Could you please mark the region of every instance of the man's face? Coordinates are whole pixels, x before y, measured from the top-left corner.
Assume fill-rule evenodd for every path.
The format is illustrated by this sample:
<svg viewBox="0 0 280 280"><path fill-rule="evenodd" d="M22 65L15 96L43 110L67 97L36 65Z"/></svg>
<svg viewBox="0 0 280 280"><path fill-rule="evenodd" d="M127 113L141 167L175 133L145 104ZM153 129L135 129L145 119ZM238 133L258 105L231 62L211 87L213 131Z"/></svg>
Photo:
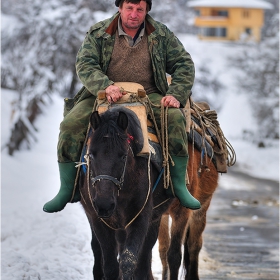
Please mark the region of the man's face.
<svg viewBox="0 0 280 280"><path fill-rule="evenodd" d="M122 22L124 29L138 29L143 22L144 22L146 14L147 14L147 5L146 1L140 1L139 4L136 4L124 2L122 6L123 7L119 7L119 10Z"/></svg>

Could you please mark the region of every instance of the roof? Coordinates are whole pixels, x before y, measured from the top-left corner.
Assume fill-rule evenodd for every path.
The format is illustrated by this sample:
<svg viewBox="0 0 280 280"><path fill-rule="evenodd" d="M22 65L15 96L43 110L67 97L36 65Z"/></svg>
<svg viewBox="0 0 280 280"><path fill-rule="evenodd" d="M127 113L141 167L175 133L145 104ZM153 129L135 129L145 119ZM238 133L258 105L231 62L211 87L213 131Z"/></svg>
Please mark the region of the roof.
<svg viewBox="0 0 280 280"><path fill-rule="evenodd" d="M272 4L265 1L259 0L196 0L194 1L190 1L186 4L190 7L216 7L237 8L246 8L265 9L272 9L273 5Z"/></svg>

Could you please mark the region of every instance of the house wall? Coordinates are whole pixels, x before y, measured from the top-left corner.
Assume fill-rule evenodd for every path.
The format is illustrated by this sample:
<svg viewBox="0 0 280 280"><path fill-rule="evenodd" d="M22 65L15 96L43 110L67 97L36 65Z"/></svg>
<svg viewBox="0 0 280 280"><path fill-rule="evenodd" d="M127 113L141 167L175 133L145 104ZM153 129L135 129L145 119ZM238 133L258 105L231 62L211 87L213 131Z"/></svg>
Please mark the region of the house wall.
<svg viewBox="0 0 280 280"><path fill-rule="evenodd" d="M260 33L261 29L264 20L263 9L255 9L233 8L213 8L205 7L203 8L196 8L200 14L196 17L195 21L195 25L202 28L206 27L215 28L219 27L227 29L226 37L217 37L213 36L209 37L202 34L199 35L201 39L220 40L239 40L241 35L250 29L251 33L246 35L256 41L260 41ZM228 17L218 15L218 11L228 11Z"/></svg>

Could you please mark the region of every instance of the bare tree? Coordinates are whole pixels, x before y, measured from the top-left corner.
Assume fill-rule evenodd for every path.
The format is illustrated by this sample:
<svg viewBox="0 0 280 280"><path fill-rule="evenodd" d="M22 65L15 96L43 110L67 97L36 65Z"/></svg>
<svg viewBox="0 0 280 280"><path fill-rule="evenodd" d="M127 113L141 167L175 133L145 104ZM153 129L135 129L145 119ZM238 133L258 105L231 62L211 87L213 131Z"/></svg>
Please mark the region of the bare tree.
<svg viewBox="0 0 280 280"><path fill-rule="evenodd" d="M76 54L85 35L90 23L94 24L94 15L92 10L87 7L87 1L83 0L78 1L74 0L51 0L46 2L36 1L23 1L19 0L10 11L6 2L2 4L2 8L15 18L19 23L12 33L5 32L5 29L2 30L2 36L3 42L1 46L2 50L1 77L2 86L16 91L18 95L16 99L13 103L13 124L9 141L5 146L11 156L17 150L18 150L24 145L30 148L32 140L36 140L36 131L35 122L38 115L42 112L42 108L53 92L60 92L65 96L72 96L75 94L77 79L75 68L75 62ZM100 1L100 5L96 5L101 8L104 2Z"/></svg>
<svg viewBox="0 0 280 280"><path fill-rule="evenodd" d="M274 16L270 17L268 25L271 27L267 30L263 39L259 44L248 44L247 47L243 53L230 59L230 65L234 66L240 70L240 74L236 77L239 87L250 96L250 103L253 108L254 114L258 123L258 130L255 138L258 138L260 142L267 138L272 139L279 139L279 14L274 12Z"/></svg>

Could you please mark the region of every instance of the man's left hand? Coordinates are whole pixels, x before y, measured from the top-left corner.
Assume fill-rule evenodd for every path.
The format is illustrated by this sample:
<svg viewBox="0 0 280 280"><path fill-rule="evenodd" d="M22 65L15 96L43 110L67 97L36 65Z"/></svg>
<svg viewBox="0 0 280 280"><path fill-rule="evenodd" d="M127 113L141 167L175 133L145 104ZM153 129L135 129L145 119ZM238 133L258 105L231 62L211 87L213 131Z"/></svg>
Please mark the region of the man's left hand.
<svg viewBox="0 0 280 280"><path fill-rule="evenodd" d="M179 108L180 106L180 102L173 96L169 95L164 97L161 99L161 103L164 107L168 107Z"/></svg>

